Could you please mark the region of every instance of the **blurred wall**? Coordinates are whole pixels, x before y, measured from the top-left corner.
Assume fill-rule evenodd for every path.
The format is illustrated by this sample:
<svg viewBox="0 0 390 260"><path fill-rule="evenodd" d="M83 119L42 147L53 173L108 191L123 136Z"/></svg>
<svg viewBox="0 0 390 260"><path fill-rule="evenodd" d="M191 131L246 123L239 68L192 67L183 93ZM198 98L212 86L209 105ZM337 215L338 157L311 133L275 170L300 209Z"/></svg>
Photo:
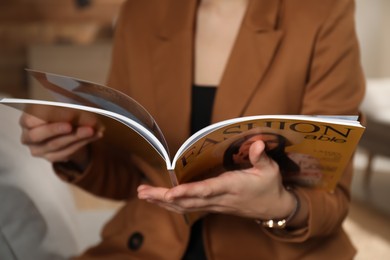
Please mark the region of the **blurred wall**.
<svg viewBox="0 0 390 260"><path fill-rule="evenodd" d="M390 0L356 0L356 21L357 31L361 46L362 62L367 78L373 78L390 77Z"/></svg>
<svg viewBox="0 0 390 260"><path fill-rule="evenodd" d="M114 20L118 13L120 6L124 0L84 0L80 1L74 0L0 0L0 91L16 97L28 97L28 79L25 70L28 66L28 53L31 46L35 45L48 46L48 48L52 46L87 46L102 41L111 41L113 32L112 25Z"/></svg>
<svg viewBox="0 0 390 260"><path fill-rule="evenodd" d="M42 45L87 45L94 44L102 40L111 40L112 34L112 22L116 15L123 0L97 0L89 1L91 5L79 8L75 5L75 1L65 0L0 0L0 92L5 92L17 97L28 97L27 78L24 69L29 65L28 57L31 46ZM356 18L357 30L361 45L362 62L367 78L390 77L390 19L390 0L356 0Z"/></svg>

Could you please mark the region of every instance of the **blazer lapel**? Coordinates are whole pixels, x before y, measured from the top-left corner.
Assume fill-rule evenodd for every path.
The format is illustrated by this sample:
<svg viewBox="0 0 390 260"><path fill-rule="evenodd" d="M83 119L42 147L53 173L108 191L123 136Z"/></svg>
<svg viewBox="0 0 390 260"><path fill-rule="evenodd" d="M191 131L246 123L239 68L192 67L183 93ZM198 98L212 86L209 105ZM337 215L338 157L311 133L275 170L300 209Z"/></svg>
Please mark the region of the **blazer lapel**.
<svg viewBox="0 0 390 260"><path fill-rule="evenodd" d="M153 61L152 69L156 99L158 111L156 119L164 133L168 133L168 141L175 140L179 142L183 141L188 137L191 102L191 88L193 77L193 48L194 24L196 12L197 0L171 0L166 15L156 35L156 46L152 54ZM231 54L220 85L217 92L213 113L213 122L231 118L241 116L253 93L256 89L270 64L283 32L276 30L280 6L279 1L259 0L252 0L249 6L234 47ZM181 143L170 143L172 152L176 150ZM175 131L168 131L175 125ZM169 136L171 132L176 136Z"/></svg>
<svg viewBox="0 0 390 260"><path fill-rule="evenodd" d="M212 120L215 122L236 117L242 115L254 92L258 87L272 60L275 52L282 36L282 32L277 30L277 27L281 5L279 1L259 0L252 0L250 3L242 25L227 65L218 90L215 101Z"/></svg>
<svg viewBox="0 0 390 260"><path fill-rule="evenodd" d="M166 13L166 17L163 21L156 36L156 46L152 54L153 60L152 69L156 99L158 111L156 119L164 133L168 134L174 131L167 131L174 126L175 130L174 132L175 136L167 136L167 140L184 140L188 137L189 131L189 121L191 98L191 90L193 63L193 34L194 19L197 1L195 0L171 0L169 7ZM175 144L171 144L171 152L178 148L179 143Z"/></svg>

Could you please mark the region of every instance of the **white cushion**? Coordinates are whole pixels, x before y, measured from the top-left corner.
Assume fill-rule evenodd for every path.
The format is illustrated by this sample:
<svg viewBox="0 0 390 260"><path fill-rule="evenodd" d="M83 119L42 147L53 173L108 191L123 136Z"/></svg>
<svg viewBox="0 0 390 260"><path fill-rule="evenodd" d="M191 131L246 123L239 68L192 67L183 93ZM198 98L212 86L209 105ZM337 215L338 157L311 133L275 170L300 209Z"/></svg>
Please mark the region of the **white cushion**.
<svg viewBox="0 0 390 260"><path fill-rule="evenodd" d="M368 78L367 83L366 94L361 107L362 111L366 113L369 116L375 119L386 122L390 122L390 78Z"/></svg>
<svg viewBox="0 0 390 260"><path fill-rule="evenodd" d="M21 130L18 124L20 112L12 108L0 104L0 120L1 124L0 131L0 186L9 186L16 187L29 196L43 217L47 227L47 232L42 243L42 247L48 251L66 257L78 253L79 249L78 232L76 210L71 192L68 185L61 181L52 171L51 164L45 160L32 157L27 148L20 143ZM8 219L15 225L19 224L19 218ZM13 240L7 242L12 245Z"/></svg>

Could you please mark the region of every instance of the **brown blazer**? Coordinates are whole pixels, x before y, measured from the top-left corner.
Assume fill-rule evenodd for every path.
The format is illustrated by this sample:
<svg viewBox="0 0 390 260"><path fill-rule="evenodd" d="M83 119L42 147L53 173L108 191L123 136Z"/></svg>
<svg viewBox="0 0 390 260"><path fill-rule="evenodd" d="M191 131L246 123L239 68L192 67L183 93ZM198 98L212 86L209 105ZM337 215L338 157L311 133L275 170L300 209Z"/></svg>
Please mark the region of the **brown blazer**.
<svg viewBox="0 0 390 260"><path fill-rule="evenodd" d="M359 50L354 27L354 0L252 0L250 4L217 92L212 117L213 122L234 117L259 114L308 114L345 115L357 114L364 92L364 80L360 64ZM172 155L189 134L191 88L193 77L193 52L194 22L197 0L129 0L124 5L118 21L113 53L113 60L108 84L132 96L150 111L166 135ZM164 185L164 172L153 168L131 155L118 153L98 142L93 150L94 161L87 172L74 183L100 196L127 200L126 206L107 224L102 233L103 241L83 255L82 259L180 259L185 250L189 235L189 228L184 222L182 217L136 198L136 187L142 182L148 182L154 185ZM356 252L341 226L348 210L350 182L353 170L349 167L334 193L297 187L298 191L303 199L308 201L310 213L308 226L302 230L286 231L276 234L257 225L254 220L221 214L209 214L204 219L204 240L207 256L211 259L352 259Z"/></svg>

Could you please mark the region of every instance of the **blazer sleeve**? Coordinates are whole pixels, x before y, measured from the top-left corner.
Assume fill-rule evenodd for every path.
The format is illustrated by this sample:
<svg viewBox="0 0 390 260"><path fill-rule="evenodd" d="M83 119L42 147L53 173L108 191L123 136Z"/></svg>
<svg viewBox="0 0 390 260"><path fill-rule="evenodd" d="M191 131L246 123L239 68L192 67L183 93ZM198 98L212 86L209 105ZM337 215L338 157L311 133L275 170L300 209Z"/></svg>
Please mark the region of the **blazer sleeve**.
<svg viewBox="0 0 390 260"><path fill-rule="evenodd" d="M365 82L360 62L359 47L355 31L354 14L354 0L336 0L327 18L319 30L316 42L304 97L301 114L318 115L359 115L359 107L364 95L365 87ZM327 236L333 233L339 232L343 221L347 217L350 198L350 187L353 171L352 160L347 167L339 183L333 192L297 187L296 190L302 200L306 201L309 206L308 226L301 230L297 230L281 235L271 231L267 233L276 239L292 242L301 242L313 237Z"/></svg>
<svg viewBox="0 0 390 260"><path fill-rule="evenodd" d="M130 154L123 154L113 149L108 145L105 145L104 141L96 141L90 146L91 150L91 162L87 169L82 173L72 170L62 168L61 165L54 165L54 169L60 178L77 186L97 196L119 200L125 200L136 195L136 188L143 179L143 175L133 162ZM121 9L115 25L115 31L110 68L108 75L107 85L123 92L128 92L129 84L128 76L129 71L126 51L128 47L124 36L126 33L129 16L127 14L131 1L125 1Z"/></svg>
<svg viewBox="0 0 390 260"><path fill-rule="evenodd" d="M355 7L353 0L340 0L335 1L327 19L319 30L312 57L311 65L309 71L306 89L303 99L301 113L311 115L357 115L359 112L359 107L364 95L365 89L365 81L361 66L360 59L359 46L355 29L354 13Z"/></svg>

